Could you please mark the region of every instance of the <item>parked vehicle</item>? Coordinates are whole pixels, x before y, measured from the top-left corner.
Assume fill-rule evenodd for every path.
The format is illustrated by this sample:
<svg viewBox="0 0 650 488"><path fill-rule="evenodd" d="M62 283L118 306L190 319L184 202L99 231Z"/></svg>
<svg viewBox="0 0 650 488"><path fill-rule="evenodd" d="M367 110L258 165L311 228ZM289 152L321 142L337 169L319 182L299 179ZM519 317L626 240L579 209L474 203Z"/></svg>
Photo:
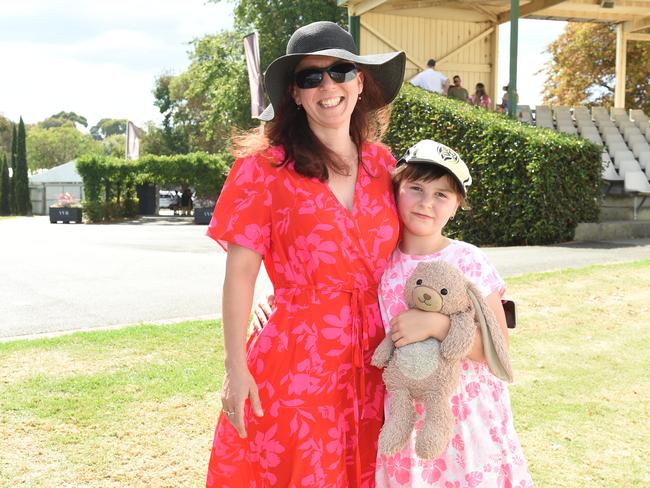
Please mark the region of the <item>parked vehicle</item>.
<svg viewBox="0 0 650 488"><path fill-rule="evenodd" d="M174 206L178 206L177 201L180 197L174 190L159 190L159 208L174 209Z"/></svg>

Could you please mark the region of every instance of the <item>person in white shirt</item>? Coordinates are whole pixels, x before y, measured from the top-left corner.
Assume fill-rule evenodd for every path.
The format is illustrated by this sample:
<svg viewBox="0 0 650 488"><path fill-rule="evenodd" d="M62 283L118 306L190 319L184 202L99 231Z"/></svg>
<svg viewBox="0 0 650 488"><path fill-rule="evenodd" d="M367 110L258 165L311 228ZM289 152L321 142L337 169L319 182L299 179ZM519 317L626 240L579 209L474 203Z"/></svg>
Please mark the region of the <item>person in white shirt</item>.
<svg viewBox="0 0 650 488"><path fill-rule="evenodd" d="M429 59L427 63L427 69L414 76L410 81L411 84L429 91L437 93L445 96L449 87L449 80L444 74L434 69L436 62L434 59Z"/></svg>

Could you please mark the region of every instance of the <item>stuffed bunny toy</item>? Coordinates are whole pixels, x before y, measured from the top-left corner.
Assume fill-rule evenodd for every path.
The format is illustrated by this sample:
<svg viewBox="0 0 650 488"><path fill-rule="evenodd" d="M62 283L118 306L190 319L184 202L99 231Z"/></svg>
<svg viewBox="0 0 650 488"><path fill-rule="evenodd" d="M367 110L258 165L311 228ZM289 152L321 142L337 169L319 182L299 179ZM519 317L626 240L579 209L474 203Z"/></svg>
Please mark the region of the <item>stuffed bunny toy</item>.
<svg viewBox="0 0 650 488"><path fill-rule="evenodd" d="M403 448L414 429L416 416L413 400L421 402L426 410L424 423L416 438L416 453L422 459L432 459L437 457L447 448L454 426L449 397L459 384L461 360L466 357L473 343L477 326L481 331L485 353L490 370L498 377L506 381L512 381L512 373L505 340L500 327L493 313L476 287L463 276L461 272L444 261L420 262L405 285L405 300L410 308L439 312L450 317L450 330L442 342L432 338L396 349L389 335L379 344L372 357L372 365L384 369L383 379L390 396L390 416L381 431L379 439L379 453L390 455Z"/></svg>

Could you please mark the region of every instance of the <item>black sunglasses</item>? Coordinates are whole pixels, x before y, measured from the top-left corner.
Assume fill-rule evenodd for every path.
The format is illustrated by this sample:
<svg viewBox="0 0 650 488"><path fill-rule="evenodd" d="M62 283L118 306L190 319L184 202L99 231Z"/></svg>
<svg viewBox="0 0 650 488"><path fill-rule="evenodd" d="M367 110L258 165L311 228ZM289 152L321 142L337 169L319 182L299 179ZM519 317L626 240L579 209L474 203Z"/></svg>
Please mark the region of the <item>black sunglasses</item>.
<svg viewBox="0 0 650 488"><path fill-rule="evenodd" d="M302 89L310 89L318 87L322 82L324 78L324 73L327 72L330 78L337 83L343 83L351 81L357 76L358 70L356 66L352 63L340 63L324 68L308 68L295 73L294 77L296 85Z"/></svg>

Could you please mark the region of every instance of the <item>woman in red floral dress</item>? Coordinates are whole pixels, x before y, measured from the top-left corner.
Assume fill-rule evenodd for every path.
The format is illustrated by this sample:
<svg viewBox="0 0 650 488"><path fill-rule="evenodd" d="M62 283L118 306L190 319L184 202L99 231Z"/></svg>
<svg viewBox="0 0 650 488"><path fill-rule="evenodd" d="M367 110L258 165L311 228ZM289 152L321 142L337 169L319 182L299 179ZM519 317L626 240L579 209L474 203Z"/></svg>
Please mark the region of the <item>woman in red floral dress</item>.
<svg viewBox="0 0 650 488"><path fill-rule="evenodd" d="M260 118L268 121L262 134L256 131L237 141L245 156L235 162L217 204L207 233L228 251L223 297L223 317L226 371L222 395L222 411L217 425L207 479L207 487L374 487L376 445L383 418L383 388L380 370L370 367L371 354L384 335L377 300L377 285L400 232L389 177L395 158L377 140L388 119L385 107L396 97L404 77L405 53L360 56L350 34L331 22L317 22L298 29L288 42L287 54L273 61L265 74L265 87L272 104ZM262 260L274 287L275 309L264 327L246 340L246 331L256 279Z"/></svg>

